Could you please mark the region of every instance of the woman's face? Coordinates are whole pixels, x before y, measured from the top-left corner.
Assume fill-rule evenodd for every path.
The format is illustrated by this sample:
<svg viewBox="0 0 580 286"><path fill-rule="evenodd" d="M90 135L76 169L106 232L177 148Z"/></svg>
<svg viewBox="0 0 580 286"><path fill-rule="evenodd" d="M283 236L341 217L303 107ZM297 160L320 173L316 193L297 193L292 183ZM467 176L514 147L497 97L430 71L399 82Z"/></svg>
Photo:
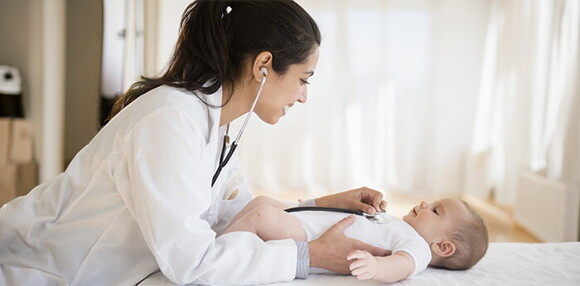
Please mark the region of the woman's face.
<svg viewBox="0 0 580 286"><path fill-rule="evenodd" d="M271 124L276 124L279 120L296 102L305 103L307 99L307 92L308 80L314 73L319 57L319 48L317 48L303 63L290 65L288 69L284 75L280 75L273 71L269 70L263 90L254 112L265 122Z"/></svg>

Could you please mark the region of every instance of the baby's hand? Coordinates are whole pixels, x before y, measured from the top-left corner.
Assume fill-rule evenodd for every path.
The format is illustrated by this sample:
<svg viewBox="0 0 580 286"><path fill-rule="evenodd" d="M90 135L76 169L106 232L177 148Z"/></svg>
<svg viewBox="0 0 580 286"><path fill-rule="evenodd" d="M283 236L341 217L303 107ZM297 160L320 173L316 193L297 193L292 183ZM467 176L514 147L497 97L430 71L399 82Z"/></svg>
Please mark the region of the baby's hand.
<svg viewBox="0 0 580 286"><path fill-rule="evenodd" d="M351 270L351 274L356 277L360 280L366 280L374 278L377 272L378 268L378 261L368 251L357 250L350 253L347 257L348 260L356 260L350 264L349 269Z"/></svg>

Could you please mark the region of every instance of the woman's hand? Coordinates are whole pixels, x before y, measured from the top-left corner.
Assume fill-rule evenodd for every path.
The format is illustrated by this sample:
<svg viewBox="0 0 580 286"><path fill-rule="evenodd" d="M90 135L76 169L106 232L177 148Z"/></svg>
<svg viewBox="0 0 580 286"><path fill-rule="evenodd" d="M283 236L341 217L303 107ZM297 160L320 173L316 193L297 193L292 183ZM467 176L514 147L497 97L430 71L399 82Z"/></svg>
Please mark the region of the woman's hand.
<svg viewBox="0 0 580 286"><path fill-rule="evenodd" d="M327 207L333 207L351 209L360 210L369 214L373 214L377 211L385 210L387 204L383 199L383 194L375 190L365 187L334 194L318 198L315 200L316 206Z"/></svg>
<svg viewBox="0 0 580 286"><path fill-rule="evenodd" d="M343 231L355 221L354 215L350 215L337 223L320 236L318 239L308 242L310 261L310 266L327 269L338 273L347 274L351 273L349 268L350 262L347 258L348 255L356 250L361 250L366 251L375 256L383 256L390 255L391 251L382 249L345 236Z"/></svg>

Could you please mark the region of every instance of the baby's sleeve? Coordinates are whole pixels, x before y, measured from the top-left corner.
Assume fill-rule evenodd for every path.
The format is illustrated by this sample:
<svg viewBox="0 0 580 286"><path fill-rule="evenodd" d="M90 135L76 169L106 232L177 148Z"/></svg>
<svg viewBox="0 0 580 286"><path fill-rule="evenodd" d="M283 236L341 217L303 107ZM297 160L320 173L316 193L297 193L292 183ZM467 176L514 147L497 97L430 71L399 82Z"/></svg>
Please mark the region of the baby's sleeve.
<svg viewBox="0 0 580 286"><path fill-rule="evenodd" d="M421 237L417 236L416 238L410 239L404 242L401 247L393 250L395 252L401 251L405 252L410 255L413 259L415 264L415 268L414 272L409 276L412 276L426 269L430 262L432 257L430 248L427 242Z"/></svg>

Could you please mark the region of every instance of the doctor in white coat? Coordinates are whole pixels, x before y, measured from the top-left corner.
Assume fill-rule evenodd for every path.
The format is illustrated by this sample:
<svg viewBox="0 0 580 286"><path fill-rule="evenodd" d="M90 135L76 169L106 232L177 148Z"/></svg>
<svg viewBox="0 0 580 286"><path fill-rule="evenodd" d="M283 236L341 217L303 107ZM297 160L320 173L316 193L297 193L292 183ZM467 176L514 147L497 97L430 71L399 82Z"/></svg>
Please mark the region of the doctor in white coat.
<svg viewBox="0 0 580 286"><path fill-rule="evenodd" d="M212 179L220 160L221 148L228 123L249 112L266 69L268 75L254 113L267 123L275 124L295 102L305 103L308 80L317 65L320 34L315 21L294 1L216 1L200 0L189 5L183 15L178 42L165 72L159 78L143 78L117 101L110 120L88 145L77 154L64 173L32 190L27 196L18 198L0 208L0 285L134 285L158 269L174 283L217 284L250 284L292 280L307 277L309 265L348 273L347 253L357 249L368 250L379 256L389 252L346 237L341 233L353 220L346 220L337 224L318 240L307 242L284 240L264 242L252 233L231 233L219 236L229 221L252 197L241 177L236 156L227 164L212 187ZM373 190L362 188L316 199L310 202L322 206L334 206L361 209L371 213L385 206L381 194Z"/></svg>

